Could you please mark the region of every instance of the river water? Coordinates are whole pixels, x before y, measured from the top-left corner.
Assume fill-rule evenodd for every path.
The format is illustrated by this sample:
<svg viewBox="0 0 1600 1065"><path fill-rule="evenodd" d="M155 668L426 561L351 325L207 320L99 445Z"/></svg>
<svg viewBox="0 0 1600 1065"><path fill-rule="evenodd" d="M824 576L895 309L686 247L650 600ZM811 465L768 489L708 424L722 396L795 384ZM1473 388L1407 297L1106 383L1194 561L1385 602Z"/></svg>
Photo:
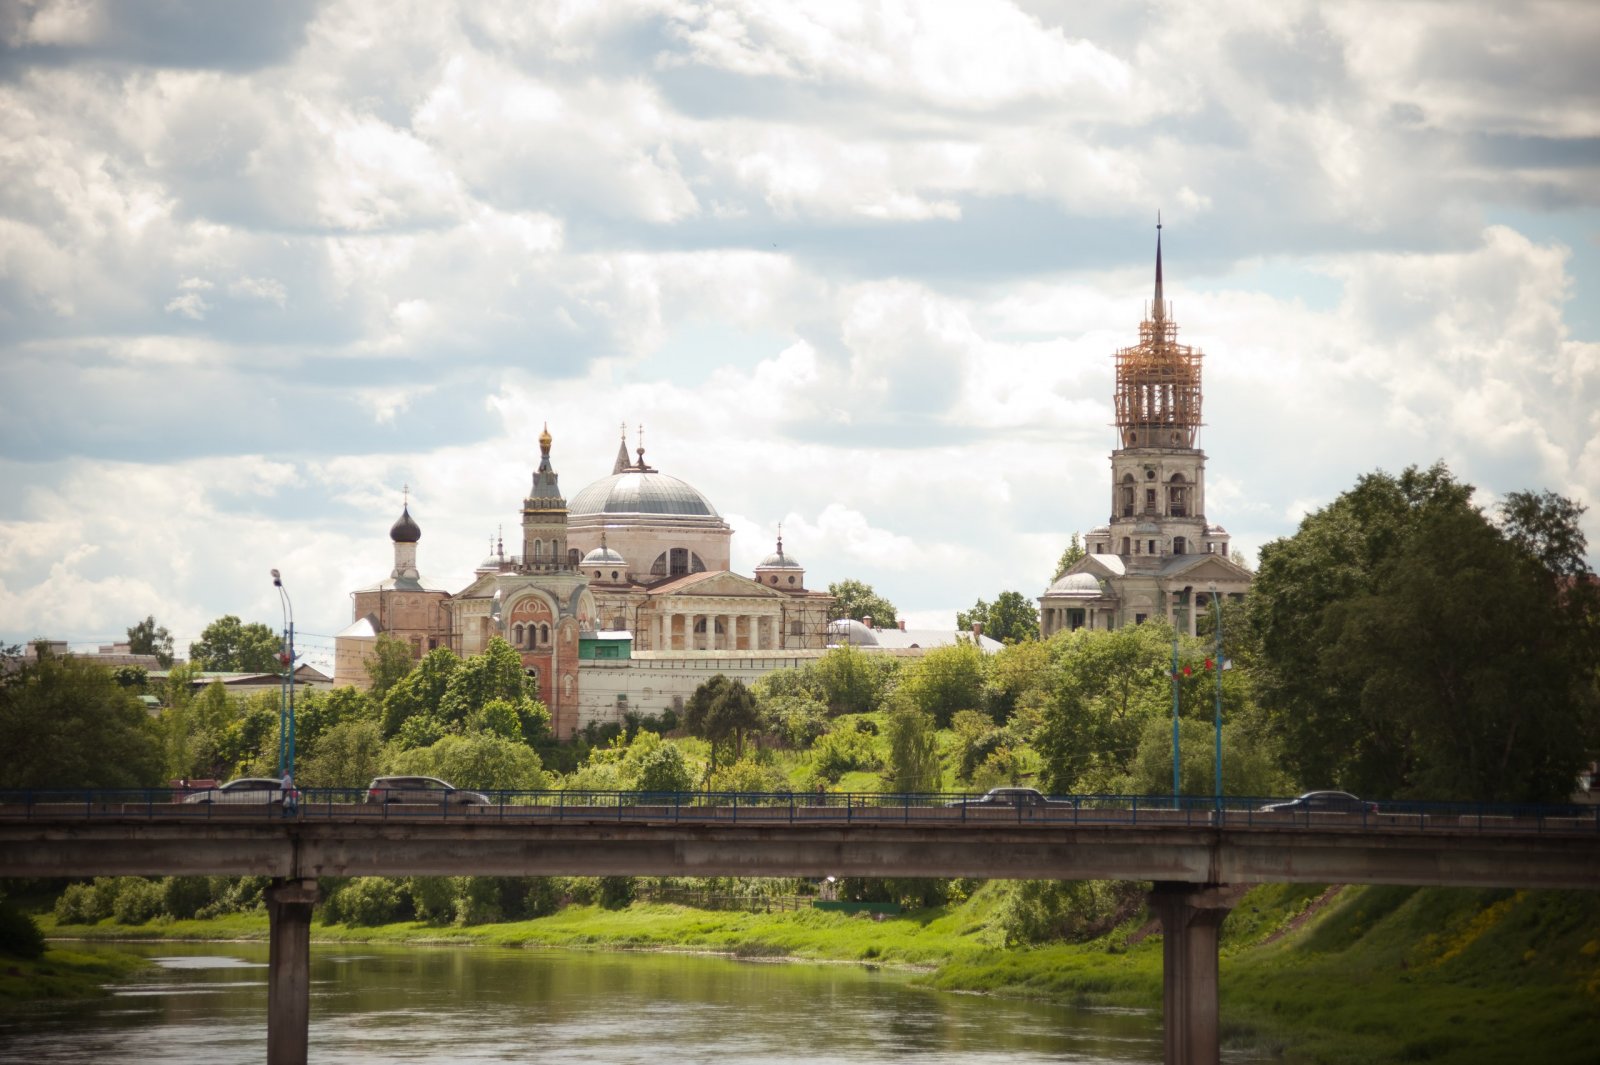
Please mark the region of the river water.
<svg viewBox="0 0 1600 1065"><path fill-rule="evenodd" d="M909 1061L955 1065L1034 1065L1038 1063L1154 1063L1163 1058L1159 1017L1143 1012L1087 1010L921 989L902 973L842 965L775 964L686 955L584 953L480 948L315 946L312 951L310 1061L316 1065L386 1065L390 1063L605 1063L609 1065L857 1065ZM0 1021L0 1061L46 1065L164 1065L169 1062L257 1065L265 1059L266 947L252 944L158 944L120 947L154 957L160 965L101 1001L41 1007Z"/></svg>

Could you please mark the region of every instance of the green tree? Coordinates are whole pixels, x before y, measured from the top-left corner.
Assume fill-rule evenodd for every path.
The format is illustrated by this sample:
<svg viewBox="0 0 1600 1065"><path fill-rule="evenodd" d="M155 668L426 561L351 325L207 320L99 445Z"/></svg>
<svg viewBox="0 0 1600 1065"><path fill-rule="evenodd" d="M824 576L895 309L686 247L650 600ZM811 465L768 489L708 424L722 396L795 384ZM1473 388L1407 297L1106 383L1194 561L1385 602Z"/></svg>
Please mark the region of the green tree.
<svg viewBox="0 0 1600 1065"><path fill-rule="evenodd" d="M387 633L380 633L375 639L373 652L363 664L370 681L368 692L373 699L381 703L391 688L408 674L416 664L411 647L407 642Z"/></svg>
<svg viewBox="0 0 1600 1065"><path fill-rule="evenodd" d="M632 740L621 762L622 775L627 787L640 792L687 792L694 787L694 772L677 745L663 739L655 732L639 731Z"/></svg>
<svg viewBox="0 0 1600 1065"><path fill-rule="evenodd" d="M1059 559L1051 579L1051 583L1063 576L1072 566L1085 557L1086 552L1082 545L1079 533L1074 531L1071 536L1069 544L1064 550Z"/></svg>
<svg viewBox="0 0 1600 1065"><path fill-rule="evenodd" d="M390 755L388 766L390 773L404 775L429 775L444 779L456 787L491 790L542 790L549 784L537 753L523 743L488 734L480 733L472 735L446 735L430 746L400 751Z"/></svg>
<svg viewBox="0 0 1600 1065"><path fill-rule="evenodd" d="M297 760L295 779L300 787L321 788L360 788L381 774L385 751L380 726L376 720L359 718L336 723L323 732L313 752Z"/></svg>
<svg viewBox="0 0 1600 1065"><path fill-rule="evenodd" d="M1002 591L992 604L979 598L972 610L957 613L957 628L964 632L970 632L975 624L982 625L982 634L1006 644L1038 639L1039 623L1038 609L1034 602L1016 591Z"/></svg>
<svg viewBox="0 0 1600 1065"><path fill-rule="evenodd" d="M832 647L807 667L806 671L819 699L827 706L830 714L868 713L877 710L889 683L898 667L893 659L871 655L851 646Z"/></svg>
<svg viewBox="0 0 1600 1065"><path fill-rule="evenodd" d="M1054 660L1046 679L1047 689L1033 741L1040 758L1040 787L1051 794L1112 790L1112 781L1129 771L1146 718L1165 713L1170 723L1172 628L1162 620L1111 630L1079 630L1054 636L1049 643Z"/></svg>
<svg viewBox="0 0 1600 1065"><path fill-rule="evenodd" d="M938 748L938 737L933 717L915 706L912 702L897 696L888 711L886 732L889 746L888 762L884 774L885 790L894 793L927 793L940 791L944 783Z"/></svg>
<svg viewBox="0 0 1600 1065"><path fill-rule="evenodd" d="M461 664L461 660L450 648L440 647L431 651L405 676L390 687L383 700L383 733L386 740L397 737L408 720L417 717L438 718L440 706L451 676Z"/></svg>
<svg viewBox="0 0 1600 1065"><path fill-rule="evenodd" d="M699 686L685 705L684 725L690 733L707 740L711 746L711 771L715 773L720 753L731 753L731 762L743 758L744 742L746 735L759 729L760 719L755 698L741 681L717 674Z"/></svg>
<svg viewBox="0 0 1600 1065"><path fill-rule="evenodd" d="M244 625L236 615L226 615L210 623L203 631L200 641L189 644L189 658L205 671L258 673L279 672L284 667L279 657L283 649L280 635L259 621Z"/></svg>
<svg viewBox="0 0 1600 1065"><path fill-rule="evenodd" d="M501 637L493 637L483 653L469 657L450 673L438 705L437 716L447 732L498 731L508 735L518 735L530 745L543 741L550 733L550 717L547 708L535 698L535 688L516 651ZM508 710L514 715L516 733L493 725L491 708L498 708L500 722L505 723L504 711Z"/></svg>
<svg viewBox="0 0 1600 1065"><path fill-rule="evenodd" d="M174 661L174 641L169 631L163 626L156 625L152 614L147 618L126 630L130 653L155 656L162 669L170 669Z"/></svg>
<svg viewBox="0 0 1600 1065"><path fill-rule="evenodd" d="M897 691L919 709L929 714L939 729L948 727L957 711L981 709L984 702L985 654L969 642L930 649L920 658L905 668Z"/></svg>
<svg viewBox="0 0 1600 1065"><path fill-rule="evenodd" d="M79 787L126 788L156 785L162 782L162 748L158 729L135 694L118 685L109 669L73 656L47 655L0 675L0 766L0 788Z"/></svg>
<svg viewBox="0 0 1600 1065"><path fill-rule="evenodd" d="M856 579L847 579L829 584L828 593L835 598L828 612L829 621L847 618L858 620L871 619L875 628L891 628L897 626L898 620L896 608L891 602L876 593L870 585Z"/></svg>
<svg viewBox="0 0 1600 1065"><path fill-rule="evenodd" d="M1576 506L1546 494L1509 496L1502 532L1471 503L1472 491L1438 465L1427 471L1367 475L1327 507L1306 517L1295 536L1265 545L1250 602L1250 621L1259 645L1257 683L1289 765L1302 785L1343 786L1373 796L1526 800L1562 798L1600 730L1592 607L1569 591L1586 587L1570 569L1583 550Z"/></svg>

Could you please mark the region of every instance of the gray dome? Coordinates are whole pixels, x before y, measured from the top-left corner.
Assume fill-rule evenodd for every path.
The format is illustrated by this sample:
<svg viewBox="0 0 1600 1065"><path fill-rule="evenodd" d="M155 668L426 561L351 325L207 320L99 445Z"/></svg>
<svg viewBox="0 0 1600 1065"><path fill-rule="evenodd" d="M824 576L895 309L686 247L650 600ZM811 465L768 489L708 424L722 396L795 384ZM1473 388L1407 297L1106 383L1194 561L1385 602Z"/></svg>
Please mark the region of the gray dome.
<svg viewBox="0 0 1600 1065"><path fill-rule="evenodd" d="M622 566L626 564L624 557L617 552L607 547L603 546L594 549L584 556L581 563L582 566Z"/></svg>
<svg viewBox="0 0 1600 1065"><path fill-rule="evenodd" d="M572 518L594 515L666 515L719 518L719 514L707 499L694 488L678 479L658 472L642 472L631 470L605 477L587 486L569 502L568 511Z"/></svg>
<svg viewBox="0 0 1600 1065"><path fill-rule="evenodd" d="M1082 572L1064 575L1050 587L1047 594L1092 597L1102 594L1099 581L1091 574Z"/></svg>
<svg viewBox="0 0 1600 1065"><path fill-rule="evenodd" d="M878 640L875 632L860 621L848 618L830 621L827 628L829 645L847 644L854 646L878 646Z"/></svg>
<svg viewBox="0 0 1600 1065"><path fill-rule="evenodd" d="M798 561L791 557L780 553L774 553L769 555L757 565L757 569L794 569L798 570L804 568Z"/></svg>

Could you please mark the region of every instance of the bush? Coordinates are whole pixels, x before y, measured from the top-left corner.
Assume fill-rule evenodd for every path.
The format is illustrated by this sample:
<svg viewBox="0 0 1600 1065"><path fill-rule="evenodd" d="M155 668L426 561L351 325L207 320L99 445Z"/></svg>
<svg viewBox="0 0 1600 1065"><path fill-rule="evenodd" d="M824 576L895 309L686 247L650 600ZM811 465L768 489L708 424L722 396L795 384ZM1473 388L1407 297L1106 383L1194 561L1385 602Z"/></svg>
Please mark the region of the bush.
<svg viewBox="0 0 1600 1065"><path fill-rule="evenodd" d="M328 897L323 906L323 920L359 926L374 926L393 922L404 917L404 903L400 883L385 877L360 877L349 881Z"/></svg>
<svg viewBox="0 0 1600 1065"><path fill-rule="evenodd" d="M162 914L163 892L159 883L136 877L119 878L118 892L111 913L119 923L127 925L138 925L147 923Z"/></svg>
<svg viewBox="0 0 1600 1065"><path fill-rule="evenodd" d="M56 901L53 911L54 917L59 924L95 924L109 914L99 912L97 893L91 884L70 884Z"/></svg>
<svg viewBox="0 0 1600 1065"><path fill-rule="evenodd" d="M409 896L417 919L434 924L441 924L454 920L457 888L452 877L413 877L405 880L404 889Z"/></svg>
<svg viewBox="0 0 1600 1065"><path fill-rule="evenodd" d="M553 915L561 909L562 899L561 890L556 878L550 877L532 877L527 880L528 886L523 902L524 911L529 918L536 918Z"/></svg>
<svg viewBox="0 0 1600 1065"><path fill-rule="evenodd" d="M457 925L474 925L500 922L503 916L500 878L480 876L458 878L459 891L454 903L454 920Z"/></svg>
<svg viewBox="0 0 1600 1065"><path fill-rule="evenodd" d="M46 948L44 936L31 917L23 913L8 901L0 900L0 954L26 959L34 959L42 956Z"/></svg>
<svg viewBox="0 0 1600 1065"><path fill-rule="evenodd" d="M265 905L264 893L269 880L265 877L236 877L215 876L207 878L211 901L202 907L197 916L203 919L231 913L249 913L260 909Z"/></svg>
<svg viewBox="0 0 1600 1065"><path fill-rule="evenodd" d="M599 901L601 906L608 909L624 909L635 899L635 878L626 876L608 876L600 878L599 891Z"/></svg>
<svg viewBox="0 0 1600 1065"><path fill-rule="evenodd" d="M175 919L193 919L213 902L211 879L203 876L174 876L165 878L159 882L162 912Z"/></svg>

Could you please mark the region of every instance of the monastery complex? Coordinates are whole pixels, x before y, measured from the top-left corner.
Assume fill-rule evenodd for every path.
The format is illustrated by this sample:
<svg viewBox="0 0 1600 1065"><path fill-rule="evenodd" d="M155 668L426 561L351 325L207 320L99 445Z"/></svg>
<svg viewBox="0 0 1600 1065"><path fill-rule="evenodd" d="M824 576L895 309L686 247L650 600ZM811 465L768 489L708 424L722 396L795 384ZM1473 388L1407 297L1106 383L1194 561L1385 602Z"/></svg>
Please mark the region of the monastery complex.
<svg viewBox="0 0 1600 1065"><path fill-rule="evenodd" d="M647 463L642 444L629 456L625 429L611 473L566 499L561 490L548 427L539 437L540 459L520 508L521 553L505 554L503 542L477 566L472 581L456 593L424 586L416 557L422 531L405 506L390 531L395 565L387 579L353 593L353 623L336 637L335 683L367 686L366 662L380 633L406 641L416 659L441 646L466 656L482 652L496 635L516 648L551 712L555 735L564 740L589 723L679 708L699 684L719 672L748 682L775 669L799 667L835 644L848 643L885 653L910 654L962 640L992 651L1001 645L977 632L876 630L855 621L828 621L831 595L808 588L806 570L779 539L749 577L730 571L732 530L704 494ZM1193 635L1197 616L1219 597L1244 595L1252 575L1228 556L1228 533L1207 519L1202 424L1201 352L1177 343L1177 328L1164 299L1158 231L1154 298L1135 345L1116 352L1116 449L1111 453L1108 522L1086 534L1085 554L1041 596L1041 635L1080 628L1109 629L1164 616Z"/></svg>

